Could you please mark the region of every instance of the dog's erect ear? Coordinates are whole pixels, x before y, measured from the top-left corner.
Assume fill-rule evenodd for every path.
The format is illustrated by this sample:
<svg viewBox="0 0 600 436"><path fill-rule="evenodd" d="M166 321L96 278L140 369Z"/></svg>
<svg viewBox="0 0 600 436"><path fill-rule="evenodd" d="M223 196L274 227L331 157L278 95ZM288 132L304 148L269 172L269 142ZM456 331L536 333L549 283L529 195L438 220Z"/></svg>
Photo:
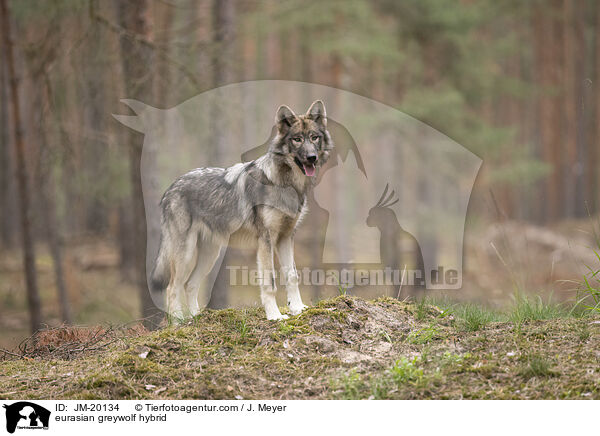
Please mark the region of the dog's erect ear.
<svg viewBox="0 0 600 436"><path fill-rule="evenodd" d="M283 133L287 131L292 124L298 119L295 113L286 105L283 105L278 108L276 115L276 119L275 120L277 124L279 132Z"/></svg>
<svg viewBox="0 0 600 436"><path fill-rule="evenodd" d="M307 112L306 116L316 122L320 123L324 126L328 125L327 122L326 112L324 104L321 100L315 100L310 107Z"/></svg>

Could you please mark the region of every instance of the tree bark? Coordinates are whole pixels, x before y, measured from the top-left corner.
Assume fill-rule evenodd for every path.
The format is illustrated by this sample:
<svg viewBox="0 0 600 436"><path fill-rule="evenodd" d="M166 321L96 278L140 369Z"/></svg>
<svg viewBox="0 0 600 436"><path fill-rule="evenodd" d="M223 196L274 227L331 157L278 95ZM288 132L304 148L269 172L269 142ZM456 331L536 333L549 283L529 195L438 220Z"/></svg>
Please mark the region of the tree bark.
<svg viewBox="0 0 600 436"><path fill-rule="evenodd" d="M234 0L214 0L213 7L213 87L215 88L234 81L234 72L233 68L235 28L235 5ZM222 113L219 102L215 102L211 124L213 135L212 141L213 143L212 157L216 163L220 162L222 155L221 155L226 146L223 142L225 137L223 133L227 127L225 118L228 114Z"/></svg>
<svg viewBox="0 0 600 436"><path fill-rule="evenodd" d="M558 25L556 15L558 13L557 2L553 1L547 5L536 7L533 14L533 21L536 57L535 63L542 94L538 98L539 130L540 151L543 158L546 162L552 165L552 171L546 178L541 199L541 207L542 211L541 222L552 222L561 216L564 203L563 188L563 170L561 149L562 141L562 127L561 99L557 89L560 83L562 53L561 34L562 28Z"/></svg>
<svg viewBox="0 0 600 436"><path fill-rule="evenodd" d="M575 175L575 216L579 218L586 216L586 201L590 200L594 194L588 190L585 184L586 170L587 159L590 145L586 134L586 130L590 122L590 112L587 108L591 106L589 81L586 75L586 54L589 49L587 38L585 37L586 19L586 15L588 11L584 4L576 2L573 13L573 36L576 49L575 81L574 85L575 89L576 123L576 140L575 163L574 171Z"/></svg>
<svg viewBox="0 0 600 436"><path fill-rule="evenodd" d="M592 211L600 211L600 199L598 195L600 188L600 147L597 145L600 144L600 4L596 4L595 43L595 76L593 81L594 85L595 120L594 143L590 146L588 162L587 184L592 195L591 199L592 203Z"/></svg>
<svg viewBox="0 0 600 436"><path fill-rule="evenodd" d="M40 133L40 146L39 150L40 160L40 167L37 173L38 187L38 191L45 228L46 237L53 263L58 301L63 322L67 324L72 324L73 322L66 284L59 226L56 219L57 214L55 200L56 193L54 181L52 175L52 163L50 153L46 128L44 108L48 106L51 100L52 92L50 85L50 79L46 76L44 79L38 78L37 82L44 80L46 85L45 92L41 98L47 100L40 105L41 114ZM58 116L55 121L58 123Z"/></svg>
<svg viewBox="0 0 600 436"><path fill-rule="evenodd" d="M20 201L21 225L23 253L27 298L30 315L30 326L33 333L41 328L41 305L39 296L35 266L35 253L31 230L31 221L27 172L25 160L25 147L21 128L20 111L20 105L18 93L18 79L15 70L13 48L10 32L10 21L9 12L6 0L0 0L0 6L3 34L5 57L10 83L10 97L12 102L13 122L15 146L16 166Z"/></svg>
<svg viewBox="0 0 600 436"><path fill-rule="evenodd" d="M149 47L143 46L129 36L130 33L147 39L149 34L148 11L148 4L146 0L142 0L135 2L118 2L119 17L121 26L129 32L120 36L121 51L125 88L128 97L142 96L147 99L152 95L152 85L148 72L151 65L150 59L151 53ZM132 215L133 219L132 236L134 251L134 257L135 281L137 285L143 321L144 325L148 328L157 328L163 316L154 304L147 285L146 266L146 220L141 181L141 167L142 147L140 143L141 135L131 132L128 135Z"/></svg>
<svg viewBox="0 0 600 436"><path fill-rule="evenodd" d="M235 32L235 2L231 0L213 0L213 47L214 51L213 64L213 84L215 88L234 81L233 61ZM229 247L227 249L214 284L208 307L216 309L228 307L229 301L229 271L225 268L232 263L233 256ZM219 102L215 102L211 121L213 149L213 159L218 165L222 159L221 152L226 148L223 142L225 137L224 133L227 126L226 115L219 106Z"/></svg>
<svg viewBox="0 0 600 436"><path fill-rule="evenodd" d="M14 214L8 212L14 209L13 186L13 181L12 154L10 150L9 119L8 90L6 75L7 75L5 61L0 66L0 212L0 242L5 249L11 248L15 245L14 236L16 227L14 221Z"/></svg>
<svg viewBox="0 0 600 436"><path fill-rule="evenodd" d="M563 96L564 100L565 120L565 143L566 149L564 178L565 200L563 207L563 214L567 217L574 217L576 208L576 191L575 191L577 175L577 126L578 122L577 111L577 65L578 51L582 49L575 44L574 13L573 0L563 0L563 20L564 76L564 92Z"/></svg>
<svg viewBox="0 0 600 436"><path fill-rule="evenodd" d="M82 151L82 158L85 171L85 185L86 192L83 199L84 211L84 225L86 231L96 235L102 235L106 233L108 225L108 209L102 192L95 188L96 184L103 184L106 177L108 162L108 150L103 139L91 135L87 140L86 146ZM98 73L99 66L96 58L89 59L89 55L83 54L83 74L85 82L82 94L87 104L83 105L82 112L83 122L86 128L94 132L102 132L106 131L105 122L106 106L105 102L106 92L105 94L106 85L104 75ZM89 49L95 53L103 53L108 47L100 37L101 33L100 25L95 21L91 22Z"/></svg>
<svg viewBox="0 0 600 436"><path fill-rule="evenodd" d="M175 102L170 100L175 96L171 92L171 67L167 59L163 56L159 56L155 63L156 73L154 83L155 102L158 107L165 108L171 107ZM157 30L155 36L156 41L168 49L173 35L173 25L175 9L171 4L159 2L154 4L155 26Z"/></svg>
<svg viewBox="0 0 600 436"><path fill-rule="evenodd" d="M235 0L214 0L213 8L214 46L215 50L214 55L214 85L219 86L227 83L233 80L234 74L233 66L234 62L233 56L234 50L235 28Z"/></svg>

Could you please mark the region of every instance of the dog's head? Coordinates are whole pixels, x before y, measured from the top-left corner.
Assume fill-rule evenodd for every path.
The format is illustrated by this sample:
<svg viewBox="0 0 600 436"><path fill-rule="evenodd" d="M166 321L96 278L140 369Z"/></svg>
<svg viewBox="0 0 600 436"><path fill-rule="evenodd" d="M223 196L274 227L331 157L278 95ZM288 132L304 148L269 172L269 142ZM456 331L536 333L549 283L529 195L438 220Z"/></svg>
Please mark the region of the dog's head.
<svg viewBox="0 0 600 436"><path fill-rule="evenodd" d="M277 133L271 147L271 151L280 155L286 156L290 165L297 165L304 175L311 177L315 176L317 167L321 166L327 161L330 151L334 146L327 128L327 120L325 107L322 101L316 100L304 115L297 115L287 106L283 105L279 107L276 115Z"/></svg>

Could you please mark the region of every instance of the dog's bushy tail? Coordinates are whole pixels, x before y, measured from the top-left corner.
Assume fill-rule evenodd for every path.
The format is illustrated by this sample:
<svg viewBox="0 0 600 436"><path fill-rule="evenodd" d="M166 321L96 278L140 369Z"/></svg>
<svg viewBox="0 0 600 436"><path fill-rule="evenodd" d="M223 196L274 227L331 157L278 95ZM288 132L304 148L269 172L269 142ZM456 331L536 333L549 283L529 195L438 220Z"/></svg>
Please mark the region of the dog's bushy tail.
<svg viewBox="0 0 600 436"><path fill-rule="evenodd" d="M161 235L158 255L151 275L151 287L153 292L161 292L165 290L169 284L171 273L169 266L170 250L168 239Z"/></svg>

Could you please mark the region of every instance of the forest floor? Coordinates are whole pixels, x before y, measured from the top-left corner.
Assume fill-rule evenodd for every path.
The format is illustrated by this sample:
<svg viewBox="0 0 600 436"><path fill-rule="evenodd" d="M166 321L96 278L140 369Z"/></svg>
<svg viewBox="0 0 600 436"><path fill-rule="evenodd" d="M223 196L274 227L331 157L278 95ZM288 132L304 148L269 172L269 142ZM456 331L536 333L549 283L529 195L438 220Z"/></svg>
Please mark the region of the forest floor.
<svg viewBox="0 0 600 436"><path fill-rule="evenodd" d="M20 350L0 357L0 399L384 399L570 399L600 398L600 316L570 311L560 306L550 306L538 301L522 299L508 312L500 314L471 305L435 305L425 301L415 304L384 298L369 300L342 295L320 302L298 316L279 322L266 321L262 308L206 310L187 324L149 332L140 327L106 328L61 328L44 331L22 345Z"/></svg>

